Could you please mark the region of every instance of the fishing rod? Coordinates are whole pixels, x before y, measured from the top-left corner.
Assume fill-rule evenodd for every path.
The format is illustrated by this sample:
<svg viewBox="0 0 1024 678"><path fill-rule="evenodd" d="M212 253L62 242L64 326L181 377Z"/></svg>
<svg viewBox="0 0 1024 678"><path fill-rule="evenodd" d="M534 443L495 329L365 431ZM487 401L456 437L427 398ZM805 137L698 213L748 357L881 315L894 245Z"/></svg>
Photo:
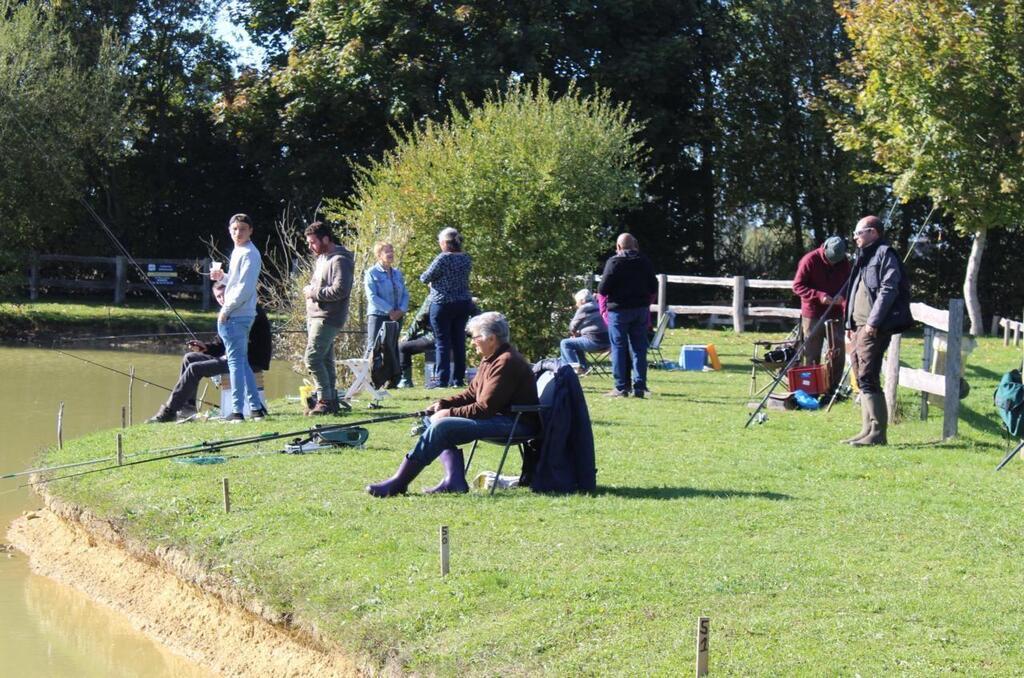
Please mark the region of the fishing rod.
<svg viewBox="0 0 1024 678"><path fill-rule="evenodd" d="M57 349L53 349L60 355L69 357L129 378L132 378L143 383L163 390L169 392L173 392L173 389L141 378L133 375L85 358ZM219 407L219 405L201 399L197 401L210 407Z"/></svg>
<svg viewBox="0 0 1024 678"><path fill-rule="evenodd" d="M0 479L10 479L23 476L95 464L115 460L116 456L108 456L94 459L46 467L39 467L0 475ZM124 455L125 459L150 454L159 454L184 450L192 450L198 452L213 443L202 442L142 451ZM255 434L249 437L250 442L258 442L269 434ZM242 438L230 439L234 441L242 440Z"/></svg>
<svg viewBox="0 0 1024 678"><path fill-rule="evenodd" d="M158 456L149 457L118 465L112 465L40 480L20 485L20 488L88 475L95 473L190 455L202 451L213 452L265 441L270 441L299 436L341 430L358 426L424 416L424 410L415 412L399 414L334 425L318 425L310 428L284 433L269 433L237 439L197 443L189 448Z"/></svg>
<svg viewBox="0 0 1024 678"><path fill-rule="evenodd" d="M903 261L905 265L916 247L918 240L923 233L938 206L936 203L932 208L919 230L915 235L906 255Z"/></svg>
<svg viewBox="0 0 1024 678"><path fill-rule="evenodd" d="M18 115L10 115L21 130L30 144L34 146L51 170L67 187L70 193L75 194L76 200L96 222L107 237L111 240L115 247L137 271L142 279L146 282L156 295L167 307L190 336L198 341L198 337L195 333L126 248L100 216L75 188L63 173L57 164L50 156L42 145L24 124ZM40 116L41 120L46 121L45 116Z"/></svg>

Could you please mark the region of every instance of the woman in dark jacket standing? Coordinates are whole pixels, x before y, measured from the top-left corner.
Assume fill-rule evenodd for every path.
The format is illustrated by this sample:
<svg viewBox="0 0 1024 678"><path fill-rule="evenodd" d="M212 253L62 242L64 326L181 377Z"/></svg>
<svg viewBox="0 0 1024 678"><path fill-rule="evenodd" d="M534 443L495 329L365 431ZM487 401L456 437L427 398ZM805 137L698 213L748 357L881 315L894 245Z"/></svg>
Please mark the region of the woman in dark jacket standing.
<svg viewBox="0 0 1024 678"><path fill-rule="evenodd" d="M445 228L439 233L438 240L441 251L419 278L430 287L430 320L435 336L435 376L440 386L464 387L466 366L465 351L465 329L472 303L469 288L469 277L472 267L471 258L462 251L462 237L455 228Z"/></svg>

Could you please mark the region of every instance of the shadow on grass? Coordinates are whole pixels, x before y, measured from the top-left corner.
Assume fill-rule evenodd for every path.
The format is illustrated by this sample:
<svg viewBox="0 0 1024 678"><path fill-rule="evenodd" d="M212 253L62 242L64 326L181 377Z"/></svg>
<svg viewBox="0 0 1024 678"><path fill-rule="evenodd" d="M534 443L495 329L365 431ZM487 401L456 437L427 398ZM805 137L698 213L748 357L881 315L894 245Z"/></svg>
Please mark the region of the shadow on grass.
<svg viewBox="0 0 1024 678"><path fill-rule="evenodd" d="M993 435L997 437L1004 435L1005 430L994 407L993 408L990 415L984 415L972 409L961 403L959 418L976 430Z"/></svg>
<svg viewBox="0 0 1024 678"><path fill-rule="evenodd" d="M790 495L772 492L754 492L734 490L710 490L688 487L599 487L592 494L596 496L616 496L634 499L646 499L665 500L695 498L719 498L723 499L738 498L756 498L780 501L794 499Z"/></svg>

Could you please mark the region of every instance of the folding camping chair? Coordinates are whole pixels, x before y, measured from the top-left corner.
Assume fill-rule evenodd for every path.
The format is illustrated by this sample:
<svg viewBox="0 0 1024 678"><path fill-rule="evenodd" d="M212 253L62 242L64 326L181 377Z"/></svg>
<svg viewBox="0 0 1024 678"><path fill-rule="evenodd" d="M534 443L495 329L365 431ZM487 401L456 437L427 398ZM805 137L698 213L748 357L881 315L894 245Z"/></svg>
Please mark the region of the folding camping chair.
<svg viewBox="0 0 1024 678"><path fill-rule="evenodd" d="M499 479L510 448L514 445L518 447L521 457L525 459L525 445L540 436L540 431L536 435L524 436L514 436L515 430L523 414L536 413L541 422L545 411L550 411L554 394L554 388L555 374L545 369L537 378L538 405L532 405L512 406L511 410L515 415L514 424L508 436L503 438L485 438L474 441L465 466L465 473L469 474L469 469L480 441L505 446L495 476L495 481L490 490L492 496L497 488ZM544 429L541 424L539 430Z"/></svg>
<svg viewBox="0 0 1024 678"><path fill-rule="evenodd" d="M610 348L587 352L586 351L587 361L590 367L588 374L592 374L596 376L606 377L611 376L610 365Z"/></svg>
<svg viewBox="0 0 1024 678"><path fill-rule="evenodd" d="M798 323L783 341L774 341L758 340L753 342L753 350L751 359L751 379L748 397L754 398L765 390L778 378L781 371L787 366L804 341L802 323ZM770 379L769 383L757 390L757 375L760 370Z"/></svg>
<svg viewBox="0 0 1024 678"><path fill-rule="evenodd" d="M391 395L385 388L376 388L373 383L372 373L373 359L372 351L374 343L367 347L362 358L343 359L338 362L349 369L353 375L353 381L342 397L342 401L349 402L360 392L365 391L371 395L371 407L378 407L381 400ZM385 334L388 323L384 322L378 331L378 338Z"/></svg>
<svg viewBox="0 0 1024 678"><path fill-rule="evenodd" d="M648 347L648 361L650 366L659 369L663 367L665 362L660 348L668 326L670 319L674 314L670 312L667 312L662 315L657 324L652 338Z"/></svg>

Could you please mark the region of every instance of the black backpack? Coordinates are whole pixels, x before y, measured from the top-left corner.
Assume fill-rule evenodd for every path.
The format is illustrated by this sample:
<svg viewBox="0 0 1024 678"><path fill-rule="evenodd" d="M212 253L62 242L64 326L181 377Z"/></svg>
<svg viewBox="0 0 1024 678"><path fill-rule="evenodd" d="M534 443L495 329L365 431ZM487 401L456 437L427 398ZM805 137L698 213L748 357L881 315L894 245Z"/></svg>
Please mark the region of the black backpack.
<svg viewBox="0 0 1024 678"><path fill-rule="evenodd" d="M1020 370L1014 369L1004 375L994 393L994 403L998 413L1011 436L1019 438L1024 434L1024 388Z"/></svg>

